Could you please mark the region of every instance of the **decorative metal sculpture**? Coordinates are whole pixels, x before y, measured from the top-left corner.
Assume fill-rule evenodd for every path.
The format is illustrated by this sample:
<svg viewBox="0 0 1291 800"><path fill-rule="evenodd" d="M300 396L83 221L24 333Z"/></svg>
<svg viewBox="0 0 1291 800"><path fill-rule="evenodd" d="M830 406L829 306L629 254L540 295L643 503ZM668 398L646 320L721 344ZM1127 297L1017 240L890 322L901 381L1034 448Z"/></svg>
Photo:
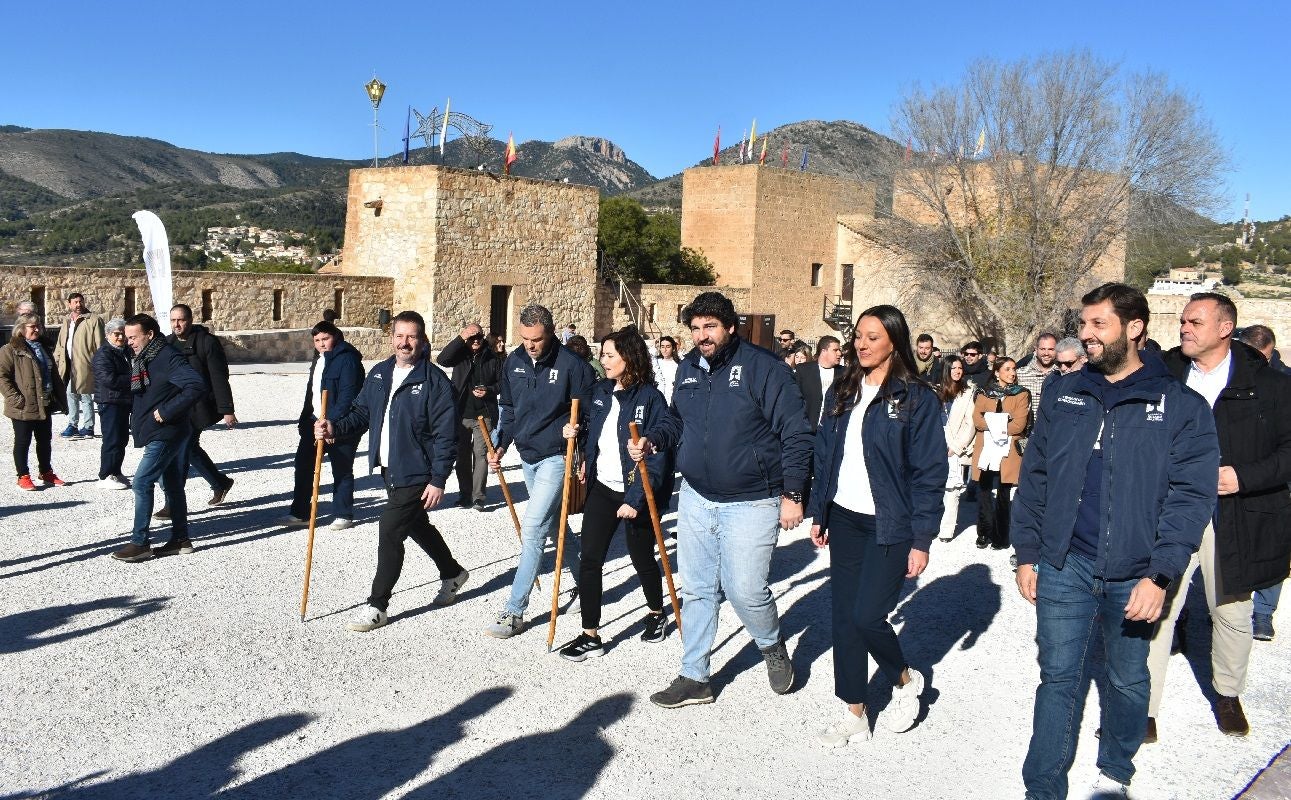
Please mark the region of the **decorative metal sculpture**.
<svg viewBox="0 0 1291 800"><path fill-rule="evenodd" d="M496 154L494 144L490 136L492 125L480 121L468 115L454 111L449 111L447 117L447 125L457 130L466 144L468 150L475 156L475 160L481 167ZM429 115L424 115L415 109L412 109L418 121L418 126L412 137L424 139L425 146L433 152L441 132L445 130L444 116L435 106Z"/></svg>

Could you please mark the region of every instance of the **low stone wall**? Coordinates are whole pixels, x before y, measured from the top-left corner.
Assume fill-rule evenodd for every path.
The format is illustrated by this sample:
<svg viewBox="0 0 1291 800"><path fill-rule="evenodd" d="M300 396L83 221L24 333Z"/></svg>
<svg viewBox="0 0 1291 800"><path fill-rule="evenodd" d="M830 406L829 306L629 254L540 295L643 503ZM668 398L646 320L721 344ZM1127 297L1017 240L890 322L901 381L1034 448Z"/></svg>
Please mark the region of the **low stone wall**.
<svg viewBox="0 0 1291 800"><path fill-rule="evenodd" d="M1291 352L1291 301L1280 300L1234 298L1238 314L1238 328L1262 323L1272 329L1277 341L1279 351L1284 354ZM1154 339L1166 350L1179 345L1179 317L1190 298L1180 295L1147 294L1150 312L1149 336Z"/></svg>
<svg viewBox="0 0 1291 800"><path fill-rule="evenodd" d="M203 271L176 271L173 275L173 302L191 305L196 321L218 331L265 330L289 330L312 326L320 319L324 309L335 309L339 299L341 324L376 326L380 309L393 309L394 282L392 278L337 275L254 273ZM45 310L47 324L58 325L66 311L66 297L74 291L83 293L91 310L113 316L136 312L154 314L166 329L169 309L156 313L144 269L79 268L0 265L0 314L6 324L12 321L15 305L24 300L33 300Z"/></svg>
<svg viewBox="0 0 1291 800"><path fill-rule="evenodd" d="M230 363L278 363L308 361L313 358L314 352L309 328L290 330L225 331L218 334ZM365 360L385 359L391 354L390 336L380 329L372 328L341 328L347 342L356 348Z"/></svg>

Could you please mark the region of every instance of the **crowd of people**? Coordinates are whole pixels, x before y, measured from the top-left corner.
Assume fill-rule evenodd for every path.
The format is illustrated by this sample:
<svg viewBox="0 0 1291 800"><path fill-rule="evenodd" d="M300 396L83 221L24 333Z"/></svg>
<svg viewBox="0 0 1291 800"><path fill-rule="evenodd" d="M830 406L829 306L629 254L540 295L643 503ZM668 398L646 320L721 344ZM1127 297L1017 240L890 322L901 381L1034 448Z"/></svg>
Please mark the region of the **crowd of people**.
<svg viewBox="0 0 1291 800"><path fill-rule="evenodd" d="M517 525L521 547L507 597L482 632L503 640L522 634L548 542L561 536L581 604L582 632L559 652L575 663L606 653L599 631L605 556L620 526L647 606L642 642L663 642L670 626L647 496L677 499L676 537L683 651L675 679L649 699L663 709L714 702L709 661L724 598L761 652L773 693L791 692L796 678L768 575L780 534L811 518L810 539L830 554L835 694L842 706L816 737L827 748L869 738L869 662L894 688L879 721L896 733L911 729L921 711L927 675L906 659L890 620L905 584L927 569L933 542L958 536L961 506L976 501L976 547L1011 551L1018 591L1035 606L1040 677L1023 777L1028 799L1066 798L1097 627L1110 686L1103 696L1094 796L1127 796L1138 748L1157 739L1163 679L1189 584L1199 570L1211 619L1216 723L1229 736L1250 732L1241 702L1253 640L1274 638L1272 616L1291 561L1291 385L1266 325L1239 329L1235 305L1221 293L1194 294L1180 316L1180 345L1164 353L1147 336L1149 305L1139 290L1112 282L1085 294L1075 337L1042 331L1020 362L984 339L943 354L928 333L913 337L901 310L882 304L861 312L849 337L822 336L812 350L786 329L775 353L740 337L734 304L718 291L700 293L681 313L694 347L684 354L671 336L648 342L632 326L606 335L596 356L571 324L559 334L549 309L531 304L518 315L520 345L508 353L477 324L466 324L432 363L426 321L408 310L391 321L391 356L368 371L333 320L319 322L299 420L292 503L283 525L308 525L317 441L332 462L332 528L354 525L354 463L361 436L368 434L368 471L380 475L386 494L377 534L377 568L366 603L346 627L363 633L383 627L410 537L435 563L442 583L434 603L450 605L470 577L430 518L455 468L461 506L488 513L487 482L514 446L529 496ZM104 321L74 293L54 351L47 349L36 309L19 307L12 340L0 350L0 387L13 428L18 489L62 485L51 464L52 416L68 413L67 437L94 438L94 397L102 427L100 482L106 489L133 488L136 509L130 541L111 556L127 563L192 552L184 487L191 468L207 481L218 506L234 485L201 448L200 432L217 423L237 425L223 348L182 303L170 310L170 337L146 313ZM580 536L560 530L567 475L587 489ZM121 473L127 435L144 454L131 480ZM150 547L153 516L169 521L170 538ZM154 516L155 486L167 502ZM33 440L38 470L28 469Z"/></svg>

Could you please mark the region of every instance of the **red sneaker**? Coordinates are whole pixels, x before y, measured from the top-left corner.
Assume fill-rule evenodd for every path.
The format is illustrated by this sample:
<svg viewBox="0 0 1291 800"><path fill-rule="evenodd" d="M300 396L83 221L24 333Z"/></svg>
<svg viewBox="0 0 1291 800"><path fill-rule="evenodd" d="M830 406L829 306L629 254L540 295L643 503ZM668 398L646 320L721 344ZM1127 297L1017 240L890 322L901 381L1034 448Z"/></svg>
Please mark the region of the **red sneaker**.
<svg viewBox="0 0 1291 800"><path fill-rule="evenodd" d="M29 475L23 475L18 477L17 486L20 490L29 491L34 491L36 488Z"/></svg>
<svg viewBox="0 0 1291 800"><path fill-rule="evenodd" d="M40 478L43 483L54 486L64 486L66 482L61 479L53 472L49 471L50 472L41 473Z"/></svg>

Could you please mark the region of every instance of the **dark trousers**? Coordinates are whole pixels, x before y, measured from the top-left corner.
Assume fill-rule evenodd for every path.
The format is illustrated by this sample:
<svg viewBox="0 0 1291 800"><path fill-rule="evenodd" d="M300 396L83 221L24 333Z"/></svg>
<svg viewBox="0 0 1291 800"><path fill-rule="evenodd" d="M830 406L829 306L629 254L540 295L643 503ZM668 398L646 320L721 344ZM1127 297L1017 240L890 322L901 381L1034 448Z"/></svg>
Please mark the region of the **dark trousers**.
<svg viewBox="0 0 1291 800"><path fill-rule="evenodd" d="M387 487L388 502L379 520L377 569L367 604L385 611L401 572L405 553L404 540L409 537L434 561L442 580L455 579L463 570L462 566L456 561L441 534L430 522L421 497L425 486Z"/></svg>
<svg viewBox="0 0 1291 800"><path fill-rule="evenodd" d="M888 619L897 604L908 567L910 541L889 545L877 544L874 517L854 512L832 504L829 514L830 581L832 600L833 651L836 696L848 705L866 703L869 672L868 658L872 657L886 678L895 686L907 666L897 637Z"/></svg>
<svg viewBox="0 0 1291 800"><path fill-rule="evenodd" d="M219 471L218 467L200 445L200 436L203 430L194 425L190 433L187 450L187 462L185 468L185 474L189 474L189 467L193 470L209 484L213 491L218 491L225 488L229 479Z"/></svg>
<svg viewBox="0 0 1291 800"><path fill-rule="evenodd" d="M332 502L332 513L335 518L354 519L354 497L355 481L353 468L358 442L338 442L324 445L324 452L330 460L333 479ZM316 441L311 430L308 435L301 433L294 461L294 480L293 497L290 514L303 520L309 518L313 487L313 472L316 453Z"/></svg>
<svg viewBox="0 0 1291 800"><path fill-rule="evenodd" d="M120 476L126 448L129 437L130 405L99 404L99 416L101 424L101 447L99 476L101 480L113 475Z"/></svg>
<svg viewBox="0 0 1291 800"><path fill-rule="evenodd" d="M1009 546L1009 520L1013 485L1001 482L1001 476L999 472L981 469L979 478L977 535L979 540L986 539L995 549L1003 549Z"/></svg>
<svg viewBox="0 0 1291 800"><path fill-rule="evenodd" d="M486 445L477 421L473 418L461 420L458 428L456 474L459 486L460 502L464 505L472 502L485 500L488 471Z"/></svg>
<svg viewBox="0 0 1291 800"><path fill-rule="evenodd" d="M585 504L581 536L582 552L578 584L583 628L589 630L599 628L603 592L602 571L611 540L623 521L615 515L623 503L624 495L614 491L598 481L594 481ZM645 511L632 520L627 520L626 542L630 557L640 581L649 610L657 612L662 610L662 574L655 558L655 542L649 512Z"/></svg>
<svg viewBox="0 0 1291 800"><path fill-rule="evenodd" d="M52 421L47 416L46 419L33 421L11 420L14 434L13 453L15 467L18 477L31 474L28 465L28 456L32 440L35 438L37 458L40 473L52 472L51 459Z"/></svg>

